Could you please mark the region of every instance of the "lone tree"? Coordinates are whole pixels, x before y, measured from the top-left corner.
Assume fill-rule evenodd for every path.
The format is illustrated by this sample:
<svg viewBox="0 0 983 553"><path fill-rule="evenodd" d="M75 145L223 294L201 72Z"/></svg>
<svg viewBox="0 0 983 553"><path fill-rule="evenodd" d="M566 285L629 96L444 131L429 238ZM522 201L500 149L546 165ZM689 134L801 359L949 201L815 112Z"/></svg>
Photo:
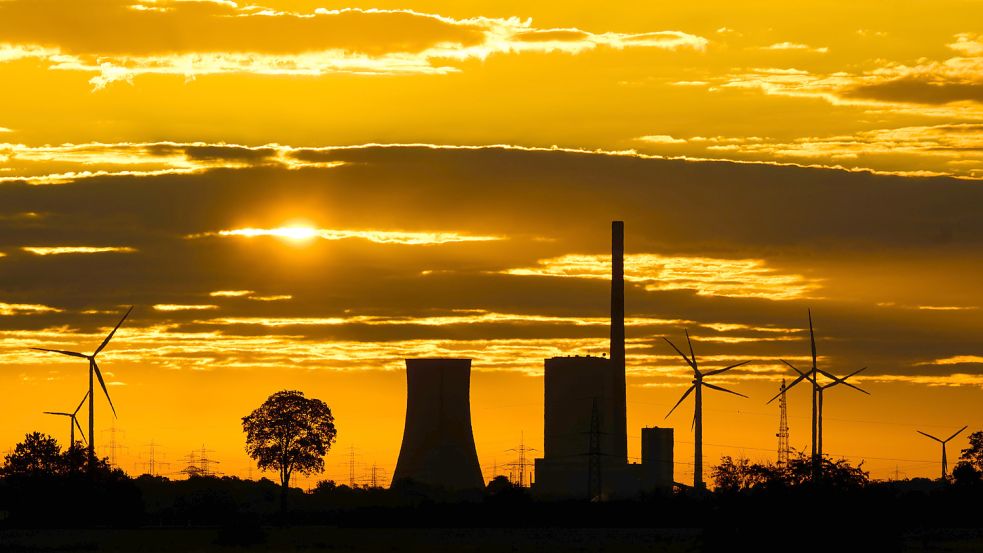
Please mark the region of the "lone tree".
<svg viewBox="0 0 983 553"><path fill-rule="evenodd" d="M962 449L960 459L970 464L978 471L983 472L983 431L975 431L969 437L970 448Z"/></svg>
<svg viewBox="0 0 983 553"><path fill-rule="evenodd" d="M257 461L258 468L262 470L278 470L280 477L281 487L281 510L285 510L290 478L295 471L305 475L323 472L325 456L336 438L334 419L330 409L323 401L313 398L307 399L301 391L284 390L271 395L261 406L242 419L243 428L246 435L246 450L249 456Z"/></svg>

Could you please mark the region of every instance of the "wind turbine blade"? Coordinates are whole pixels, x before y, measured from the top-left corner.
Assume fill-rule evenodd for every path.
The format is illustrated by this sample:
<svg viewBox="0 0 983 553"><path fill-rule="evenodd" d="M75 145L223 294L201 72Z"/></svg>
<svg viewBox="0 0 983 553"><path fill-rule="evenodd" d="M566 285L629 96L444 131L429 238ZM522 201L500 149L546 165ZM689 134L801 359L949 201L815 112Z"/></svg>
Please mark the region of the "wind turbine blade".
<svg viewBox="0 0 983 553"><path fill-rule="evenodd" d="M91 362L94 369L95 374L104 392L113 412L115 418L117 415L109 394L107 388L100 370L94 359L92 359Z"/></svg>
<svg viewBox="0 0 983 553"><path fill-rule="evenodd" d="M722 373L726 371L746 364L751 362L751 360L747 360L719 369L717 369L703 373L703 376L709 376Z"/></svg>
<svg viewBox="0 0 983 553"><path fill-rule="evenodd" d="M686 335L688 345L690 352L690 358L693 364L695 371L696 369L696 360L695 355L688 331L688 329L684 329L685 337Z"/></svg>
<svg viewBox="0 0 983 553"><path fill-rule="evenodd" d="M826 371L816 368L815 372L824 376L832 380L839 380L839 378L832 374Z"/></svg>
<svg viewBox="0 0 983 553"><path fill-rule="evenodd" d="M696 412L695 414L695 410L691 422L691 432L695 430Z"/></svg>
<svg viewBox="0 0 983 553"><path fill-rule="evenodd" d="M75 425L79 431L84 443L88 444L85 438L85 433L79 423L77 419L78 418L73 417L73 421Z"/></svg>
<svg viewBox="0 0 983 553"><path fill-rule="evenodd" d="M842 376L842 380L845 380L854 376L867 369L867 367L863 367L859 369L843 377Z"/></svg>
<svg viewBox="0 0 983 553"><path fill-rule="evenodd" d="M703 382L702 384L707 387L715 390L724 392L739 396L741 397L748 398L746 395L726 389L709 383Z"/></svg>
<svg viewBox="0 0 983 553"><path fill-rule="evenodd" d="M954 438L968 427L968 425L966 425L953 434L948 438L944 441L947 442Z"/></svg>
<svg viewBox="0 0 983 553"><path fill-rule="evenodd" d="M936 437L921 431L916 431L916 432L932 439L941 443L944 441Z"/></svg>
<svg viewBox="0 0 983 553"><path fill-rule="evenodd" d="M837 381L825 387L830 387L837 384L842 384L848 387L852 388L865 394L870 396L870 393L863 389L850 383L846 382L842 380Z"/></svg>
<svg viewBox="0 0 983 553"><path fill-rule="evenodd" d="M806 379L806 376L800 372L800 376L795 379L792 383L786 386L784 392L790 389L803 380ZM782 394L782 390L780 392L770 399L766 404L769 404L776 399Z"/></svg>
<svg viewBox="0 0 983 553"><path fill-rule="evenodd" d="M133 309L132 305L123 316L119 322L107 336L100 346L96 349L92 356L96 355L104 349L119 328L129 315Z"/></svg>
<svg viewBox="0 0 983 553"><path fill-rule="evenodd" d="M63 416L67 416L71 417L73 415L72 414L60 412L43 412L43 414L56 415Z"/></svg>
<svg viewBox="0 0 983 553"><path fill-rule="evenodd" d="M808 378L808 374L800 370L796 367L783 359L780 359L783 363L791 368L799 374L801 378ZM814 380L810 379L810 383Z"/></svg>
<svg viewBox="0 0 983 553"><path fill-rule="evenodd" d="M40 348L35 348L33 347L29 349L40 351L57 353L70 356L83 358L87 358L87 356L81 353L64 350L60 350Z"/></svg>
<svg viewBox="0 0 983 553"><path fill-rule="evenodd" d="M814 370L817 366L817 352L814 334L813 324L811 314L811 307L808 311L810 334L811 348Z"/></svg>
<svg viewBox="0 0 983 553"><path fill-rule="evenodd" d="M681 397L664 418L668 418L668 417L686 398L691 393L692 393L695 388L696 384L693 384Z"/></svg>
<svg viewBox="0 0 983 553"><path fill-rule="evenodd" d="M693 361L692 361L678 348L667 338L663 337L664 340L678 353L682 356L691 367L696 372L696 367Z"/></svg>
<svg viewBox="0 0 983 553"><path fill-rule="evenodd" d="M73 413L73 416L77 414L80 409L81 409L89 395L88 390L83 397L83 398L76 409Z"/></svg>

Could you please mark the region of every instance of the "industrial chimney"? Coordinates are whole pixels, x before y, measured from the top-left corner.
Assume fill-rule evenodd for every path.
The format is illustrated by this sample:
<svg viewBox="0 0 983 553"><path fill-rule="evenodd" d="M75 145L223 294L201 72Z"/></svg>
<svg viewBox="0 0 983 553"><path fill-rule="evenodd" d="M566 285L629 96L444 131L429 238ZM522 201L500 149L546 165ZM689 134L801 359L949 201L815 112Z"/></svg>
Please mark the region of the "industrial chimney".
<svg viewBox="0 0 983 553"><path fill-rule="evenodd" d="M612 261L610 323L610 372L612 380L612 415L614 419L611 426L614 430L611 457L619 462L627 464L627 436L625 346L624 295L624 221L612 221Z"/></svg>
<svg viewBox="0 0 983 553"><path fill-rule="evenodd" d="M393 484L403 480L410 480L433 486L454 490L481 489L484 485L473 437L471 422L469 392L471 359L406 359L407 371L407 405L403 439L393 478Z"/></svg>

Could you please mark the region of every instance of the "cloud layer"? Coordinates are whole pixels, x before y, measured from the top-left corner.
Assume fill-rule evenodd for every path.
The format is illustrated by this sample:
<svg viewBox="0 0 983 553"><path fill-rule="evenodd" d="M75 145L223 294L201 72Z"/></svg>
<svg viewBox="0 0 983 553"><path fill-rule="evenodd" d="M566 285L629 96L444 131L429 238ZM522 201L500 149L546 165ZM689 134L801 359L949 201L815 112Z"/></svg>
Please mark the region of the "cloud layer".
<svg viewBox="0 0 983 553"><path fill-rule="evenodd" d="M530 19L477 17L459 19L409 10L319 8L311 12L282 11L255 5L239 6L231 2L146 0L126 1L104 0L83 4L61 0L17 0L0 3L0 35L7 44L0 45L0 62L37 58L53 69L95 73L90 82L97 88L145 74L179 75L189 79L204 75L243 73L266 75L318 76L336 73L369 75L444 74L457 71L456 63L500 54L545 53L556 52L574 54L599 48L704 49L708 42L706 38L679 31L658 31L638 33L592 32L574 28L536 28Z"/></svg>
<svg viewBox="0 0 983 553"><path fill-rule="evenodd" d="M628 306L634 377L648 382L686 377L655 339L688 326L712 363L754 358L759 369L745 378L771 380L785 371L777 359L802 356L802 315L811 305L822 324L824 363L841 367L862 360L871 367L868 378L934 378L983 371L976 333L982 324L976 281L983 230L977 211L983 189L950 179L916 179L793 167L650 159L635 156L504 148L378 147L310 149L168 144L106 147L117 151L207 152L212 167L194 174L118 175L69 180L52 187L13 181L0 185L0 252L3 326L10 331L4 359L15 364L40 362L21 348L25 340L66 345L94 337L121 305L138 304L131 331L164 348L161 362L172 368L274 368L288 356L294 365L315 368L393 368L405 355L476 355L488 369L538 373L544 355L606 348L607 222L618 217L628 222ZM290 159L290 163L225 166L225 159ZM116 353L134 364L148 359L139 346ZM263 236L220 236L218 229L260 229Z"/></svg>

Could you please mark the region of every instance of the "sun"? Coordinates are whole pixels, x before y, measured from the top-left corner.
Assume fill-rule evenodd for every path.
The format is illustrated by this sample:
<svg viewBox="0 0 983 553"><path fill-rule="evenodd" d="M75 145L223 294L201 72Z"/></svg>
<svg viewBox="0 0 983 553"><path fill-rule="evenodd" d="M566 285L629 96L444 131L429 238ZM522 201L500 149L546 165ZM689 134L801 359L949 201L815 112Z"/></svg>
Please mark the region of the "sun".
<svg viewBox="0 0 983 553"><path fill-rule="evenodd" d="M318 236L318 230L311 227L299 225L292 225L273 229L272 230L271 234L295 242L306 242Z"/></svg>

